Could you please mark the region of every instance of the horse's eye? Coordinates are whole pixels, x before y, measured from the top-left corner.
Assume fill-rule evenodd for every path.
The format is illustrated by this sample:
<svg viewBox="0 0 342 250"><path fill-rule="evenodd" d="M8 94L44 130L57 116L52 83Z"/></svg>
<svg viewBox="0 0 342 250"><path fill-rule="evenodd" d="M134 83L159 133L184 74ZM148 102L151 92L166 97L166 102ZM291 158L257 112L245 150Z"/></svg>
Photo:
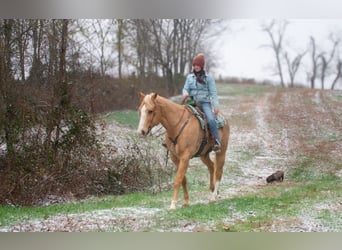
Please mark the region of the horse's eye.
<svg viewBox="0 0 342 250"><path fill-rule="evenodd" d="M152 114L153 112L153 110L148 110L148 114Z"/></svg>

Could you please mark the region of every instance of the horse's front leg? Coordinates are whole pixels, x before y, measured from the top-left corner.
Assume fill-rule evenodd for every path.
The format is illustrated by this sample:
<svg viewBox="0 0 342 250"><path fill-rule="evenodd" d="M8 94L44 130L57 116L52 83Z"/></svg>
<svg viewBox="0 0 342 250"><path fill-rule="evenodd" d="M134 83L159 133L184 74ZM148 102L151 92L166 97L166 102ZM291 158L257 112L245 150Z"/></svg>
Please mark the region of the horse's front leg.
<svg viewBox="0 0 342 250"><path fill-rule="evenodd" d="M168 209L173 210L175 210L178 196L179 189L181 185L183 186L184 198L184 206L188 206L189 203L188 198L189 200L188 192L186 184L186 180L185 173L186 173L189 161L189 158L184 158L178 161L177 170L176 176L174 182L174 190L170 208Z"/></svg>

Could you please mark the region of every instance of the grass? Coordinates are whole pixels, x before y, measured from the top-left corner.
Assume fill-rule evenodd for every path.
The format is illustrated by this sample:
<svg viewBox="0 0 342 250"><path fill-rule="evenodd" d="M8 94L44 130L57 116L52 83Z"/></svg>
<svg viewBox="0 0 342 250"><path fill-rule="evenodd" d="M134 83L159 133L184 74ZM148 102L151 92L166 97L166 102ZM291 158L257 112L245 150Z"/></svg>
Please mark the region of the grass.
<svg viewBox="0 0 342 250"><path fill-rule="evenodd" d="M111 112L103 116L103 119L107 122L109 123L115 121L122 125L127 127L133 129L137 128L139 121L139 116L137 111L131 110L127 110L123 111L117 111Z"/></svg>
<svg viewBox="0 0 342 250"><path fill-rule="evenodd" d="M337 95L336 98L337 100L342 101L342 95Z"/></svg>
<svg viewBox="0 0 342 250"><path fill-rule="evenodd" d="M278 88L273 86L268 85L248 84L231 84L221 83L219 84L218 85L219 91L219 95L226 96L239 96L237 97L246 96L260 96L265 94L268 92L273 92Z"/></svg>
<svg viewBox="0 0 342 250"><path fill-rule="evenodd" d="M252 118L254 118L254 114L250 112L251 113L242 113L232 114L229 118L230 125L235 127L239 127L239 129L244 129L246 130L255 128L256 124Z"/></svg>
<svg viewBox="0 0 342 250"><path fill-rule="evenodd" d="M136 193L120 196L115 196L95 197L81 202L30 208L22 207L18 208L14 207L0 207L0 225L4 226L35 219L44 218L58 214L83 213L89 211L104 209L110 209L114 207L125 207L166 208L161 212L157 213L155 217L157 226L163 228L167 231L186 223L191 223L205 226L209 225L215 231L261 231L273 224L276 219L281 218L290 219L297 216L304 208L312 207L316 203L323 203L337 200L342 190L339 178L332 176L326 176L323 178L305 183L297 183L293 185L284 184L263 186L257 193L244 195L223 200L210 204L204 203L194 204L186 208L180 208L175 211L170 212L166 210L170 202L172 191L164 192L158 194ZM315 215L317 220L321 220L328 224L338 218L341 212L324 210L319 212ZM192 195L199 190L190 183L190 189L196 188L189 192ZM180 199L181 201L182 192L180 192ZM335 225L340 229L342 227ZM190 182L193 177L190 177Z"/></svg>
<svg viewBox="0 0 342 250"><path fill-rule="evenodd" d="M341 185L337 185L338 179L325 178L318 181L306 184L289 186L287 185L277 185L265 186L259 193L224 200L211 204L196 204L189 207L170 212L163 216L163 224L177 225L177 221L181 223L195 223L199 225L206 226L209 224L214 225L214 231L262 231L266 227L270 227L277 219L281 218L289 220L293 220L305 208L312 206L317 203L336 199L341 191ZM327 219L330 221L336 218L338 212L334 211L325 211L317 214L317 220L323 220ZM328 189L330 193L325 193ZM278 194L275 197L274 193Z"/></svg>
<svg viewBox="0 0 342 250"><path fill-rule="evenodd" d="M120 207L141 206L147 208L161 208L164 204L159 201L165 197L170 197L172 193L166 192L155 195L148 193L135 193L119 196L114 196L94 197L80 202L60 204L41 207L22 207L0 206L0 227L17 223L18 222L24 222L29 220L45 218L56 215L61 214L81 213L98 210L109 209L116 207Z"/></svg>
<svg viewBox="0 0 342 250"><path fill-rule="evenodd" d="M21 220L21 222L34 219L44 218L58 214L79 213L101 209L107 209L113 206L113 201L107 200L101 200L93 199L89 201L85 201L74 203L69 203L57 205L52 205L44 207L20 207L0 206L0 226L9 225Z"/></svg>

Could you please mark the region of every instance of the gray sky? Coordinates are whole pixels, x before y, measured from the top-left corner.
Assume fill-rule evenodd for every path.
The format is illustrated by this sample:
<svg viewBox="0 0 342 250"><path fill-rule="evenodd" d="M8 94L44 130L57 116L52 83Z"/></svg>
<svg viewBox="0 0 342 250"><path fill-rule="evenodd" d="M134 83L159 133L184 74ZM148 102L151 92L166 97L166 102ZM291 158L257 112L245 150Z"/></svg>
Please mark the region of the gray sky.
<svg viewBox="0 0 342 250"><path fill-rule="evenodd" d="M233 19L229 21L231 29L226 35L223 35L223 42L219 45L222 56L219 63L218 68L214 71L214 75L249 77L247 78L278 80L273 74L272 68L275 61L272 50L261 45L270 44L270 39L266 33L261 31L261 27L262 19ZM284 47L288 49L291 53L302 51L308 48L309 41L309 37L312 36L316 39L317 45L317 49L325 50L330 52L331 48L331 43L328 39L330 33L337 34L342 39L342 19L288 19L289 23L286 30L285 36ZM306 71L310 69L311 64L309 54L307 54L302 67L297 79L304 83L306 82ZM342 56L342 44L339 45L341 58Z"/></svg>

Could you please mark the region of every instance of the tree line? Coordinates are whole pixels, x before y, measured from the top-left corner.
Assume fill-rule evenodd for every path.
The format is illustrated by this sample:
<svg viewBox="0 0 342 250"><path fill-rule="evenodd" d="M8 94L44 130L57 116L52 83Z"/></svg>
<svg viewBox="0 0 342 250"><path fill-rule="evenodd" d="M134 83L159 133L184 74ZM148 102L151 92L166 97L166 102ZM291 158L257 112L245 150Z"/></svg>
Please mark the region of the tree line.
<svg viewBox="0 0 342 250"><path fill-rule="evenodd" d="M271 43L264 45L272 50L275 60L275 67L274 65L275 75L279 76L279 81L282 87L287 86L285 78L286 75L289 80L288 86L293 87L295 83L295 79L304 63L303 60L307 56L309 59L310 65L306 72L307 79L309 80L311 88L316 88L318 81L322 90L326 88L326 81L328 77L332 78L330 89L334 89L336 85L342 78L342 58L338 48L341 46L341 38L336 33L330 33L328 40L330 44L329 48L319 48L315 36L311 35L308 42L307 48L293 52L292 49L284 44L287 29L290 24L290 22L286 20L272 20L262 24L261 27L262 31L266 33Z"/></svg>
<svg viewBox="0 0 342 250"><path fill-rule="evenodd" d="M75 72L87 70L91 70L104 76L106 74L114 75L120 78L128 74L134 74L138 77L153 73L171 78L177 75L184 75L191 67L191 59L197 51L205 51L210 58L210 47L206 46L204 42L208 37L218 33L220 20L192 19L86 19L78 20L68 20L68 26L66 60L68 72ZM4 49L8 55L7 62L7 67L13 78L23 81L30 80L41 83L48 82L55 75L57 68L57 52L60 41L58 37L61 27L61 20L42 20L16 19L12 20L0 20L0 26Z"/></svg>

